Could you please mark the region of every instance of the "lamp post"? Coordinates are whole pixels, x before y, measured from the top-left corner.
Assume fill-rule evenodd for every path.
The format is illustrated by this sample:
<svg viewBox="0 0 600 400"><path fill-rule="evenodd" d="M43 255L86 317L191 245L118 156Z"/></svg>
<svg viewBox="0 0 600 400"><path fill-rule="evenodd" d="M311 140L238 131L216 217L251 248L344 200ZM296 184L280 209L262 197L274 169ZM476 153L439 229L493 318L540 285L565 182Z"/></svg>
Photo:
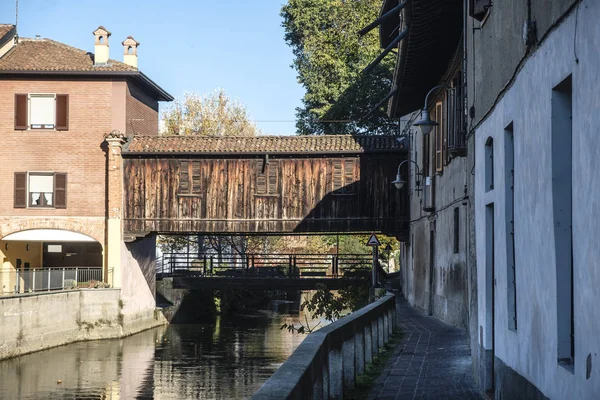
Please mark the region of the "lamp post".
<svg viewBox="0 0 600 400"><path fill-rule="evenodd" d="M434 91L441 88L447 87L447 85L439 85L432 88L427 94L425 99L425 103L423 108L421 111L421 120L420 120L412 125L419 127L423 135L427 135L432 132L433 127L438 125L438 123L430 119L429 112L427 108L429 95Z"/></svg>
<svg viewBox="0 0 600 400"><path fill-rule="evenodd" d="M416 167L417 171L416 176L417 176L417 180L415 182L416 189L419 190L420 184L420 180L419 182L418 178L420 175L418 164L414 161L408 159L401 162L398 167L396 178L395 180L391 182L391 183L395 185L397 189L401 189L404 185L407 182L401 178L401 175L400 170L403 164L407 162L409 162L413 163Z"/></svg>

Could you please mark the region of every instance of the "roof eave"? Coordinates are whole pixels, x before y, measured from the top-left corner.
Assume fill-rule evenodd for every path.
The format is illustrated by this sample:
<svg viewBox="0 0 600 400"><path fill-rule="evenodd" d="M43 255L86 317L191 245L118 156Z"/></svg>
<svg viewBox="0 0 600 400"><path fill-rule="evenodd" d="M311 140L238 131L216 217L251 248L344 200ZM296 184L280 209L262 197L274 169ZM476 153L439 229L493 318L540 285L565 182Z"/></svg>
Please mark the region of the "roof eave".
<svg viewBox="0 0 600 400"><path fill-rule="evenodd" d="M162 152L147 152L135 151L137 152L127 151L124 149L122 153L123 157L130 156L166 156L177 157L181 156L208 157L224 157L229 156L233 157L242 156L252 156L254 157L263 156L267 154L272 157L285 156L319 156L342 155L380 154L396 154L406 152L406 149L372 150L339 151L313 152L309 151L291 152L269 151L241 152Z"/></svg>

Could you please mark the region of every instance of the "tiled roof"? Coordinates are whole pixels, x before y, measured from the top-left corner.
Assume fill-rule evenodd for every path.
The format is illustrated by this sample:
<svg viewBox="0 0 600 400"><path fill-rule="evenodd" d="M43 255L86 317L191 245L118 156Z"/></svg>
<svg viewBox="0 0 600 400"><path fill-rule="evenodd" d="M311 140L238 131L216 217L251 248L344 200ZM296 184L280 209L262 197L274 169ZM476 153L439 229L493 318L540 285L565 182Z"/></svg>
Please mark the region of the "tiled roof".
<svg viewBox="0 0 600 400"><path fill-rule="evenodd" d="M256 153L283 154L318 153L351 153L400 151L402 150L395 136L368 136L330 135L314 136L307 135L303 136L268 136L246 137L187 136L134 136L130 138L124 149L124 153L165 154L250 154Z"/></svg>
<svg viewBox="0 0 600 400"><path fill-rule="evenodd" d="M77 71L86 72L98 71L96 72L118 72L137 71L137 69L124 63L114 60L109 60L108 64L104 66L94 66L94 58L93 54L49 39L26 39L20 38L18 44L0 59L0 71L60 71L73 72Z"/></svg>
<svg viewBox="0 0 600 400"><path fill-rule="evenodd" d="M13 27L13 25L11 24L0 24L0 38L1 38L9 32Z"/></svg>

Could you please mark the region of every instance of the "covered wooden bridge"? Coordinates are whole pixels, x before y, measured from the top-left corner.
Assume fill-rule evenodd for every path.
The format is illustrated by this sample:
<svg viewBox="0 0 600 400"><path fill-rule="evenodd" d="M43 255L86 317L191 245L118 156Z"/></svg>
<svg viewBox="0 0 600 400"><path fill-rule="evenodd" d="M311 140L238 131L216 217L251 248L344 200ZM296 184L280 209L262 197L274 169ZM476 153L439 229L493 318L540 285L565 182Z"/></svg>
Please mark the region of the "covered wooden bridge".
<svg viewBox="0 0 600 400"><path fill-rule="evenodd" d="M398 190L390 183L394 178L399 164L408 156L394 136L340 136L260 136L256 137L148 136L134 136L123 146L124 211L123 215L124 231L127 236L139 236L152 232L175 234L184 233L207 233L284 234L297 233L380 232L405 240L408 233L408 189Z"/></svg>

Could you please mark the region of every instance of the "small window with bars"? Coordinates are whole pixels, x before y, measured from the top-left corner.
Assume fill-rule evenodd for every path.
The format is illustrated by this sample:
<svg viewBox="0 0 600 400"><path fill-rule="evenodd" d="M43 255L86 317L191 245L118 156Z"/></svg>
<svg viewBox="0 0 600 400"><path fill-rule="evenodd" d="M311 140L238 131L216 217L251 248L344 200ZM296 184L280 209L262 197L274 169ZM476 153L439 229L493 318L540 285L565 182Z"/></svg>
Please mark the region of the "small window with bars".
<svg viewBox="0 0 600 400"><path fill-rule="evenodd" d="M445 122L446 128L448 156L450 157L466 155L466 119L464 113L464 96L463 91L464 89L461 85L461 73L453 80L453 86L446 91L445 96L445 110L446 120Z"/></svg>
<svg viewBox="0 0 600 400"><path fill-rule="evenodd" d="M278 195L279 165L279 161L275 160L265 161L267 160L256 160L256 179L255 194L259 196L271 196Z"/></svg>
<svg viewBox="0 0 600 400"><path fill-rule="evenodd" d="M181 160L180 162L179 181L179 187L178 194L183 195L198 195L202 194L201 170L200 165L200 161Z"/></svg>
<svg viewBox="0 0 600 400"><path fill-rule="evenodd" d="M355 194L357 189L355 182L357 181L356 176L356 164L355 159L340 159L336 160L333 160L333 194Z"/></svg>

